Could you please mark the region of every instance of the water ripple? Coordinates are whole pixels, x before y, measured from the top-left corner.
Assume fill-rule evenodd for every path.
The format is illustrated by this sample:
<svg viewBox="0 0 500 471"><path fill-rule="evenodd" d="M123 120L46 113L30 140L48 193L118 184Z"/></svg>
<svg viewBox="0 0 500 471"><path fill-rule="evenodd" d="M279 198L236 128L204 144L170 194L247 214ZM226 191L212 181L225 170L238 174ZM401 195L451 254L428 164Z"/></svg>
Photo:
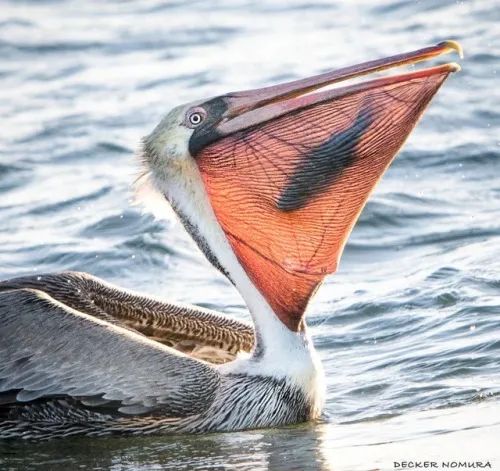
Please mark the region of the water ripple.
<svg viewBox="0 0 500 471"><path fill-rule="evenodd" d="M364 424L374 437L389 417L409 417L408 436L416 438L412 413L499 399L500 269L500 151L498 133L500 103L496 92L498 53L495 49L498 12L494 2L432 2L403 0L372 2L289 1L274 0L258 4L249 0L210 2L201 1L67 2L20 2L4 1L0 31L0 112L2 119L0 166L0 277L70 269L87 271L129 288L210 307L243 318L247 313L238 292L206 262L178 224L154 219L129 206L130 186L138 170L133 154L139 142L172 106L201 98L305 76L359 60L371 59L451 38L462 39L466 55L461 73L449 78L366 207L347 246L338 273L326 282L309 310L313 338L325 365L327 382L326 423ZM433 434L450 430L450 423L437 420ZM192 469L181 452L178 469ZM241 469L257 469L248 465L238 458ZM140 450L131 451L131 463Z"/></svg>

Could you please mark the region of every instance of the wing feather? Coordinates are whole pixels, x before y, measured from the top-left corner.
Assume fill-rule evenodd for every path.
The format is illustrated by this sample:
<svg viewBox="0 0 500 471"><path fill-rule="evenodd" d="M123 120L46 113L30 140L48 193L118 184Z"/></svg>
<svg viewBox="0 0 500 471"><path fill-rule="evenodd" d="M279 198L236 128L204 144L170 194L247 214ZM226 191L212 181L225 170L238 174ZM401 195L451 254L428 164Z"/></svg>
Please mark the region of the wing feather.
<svg viewBox="0 0 500 471"><path fill-rule="evenodd" d="M0 290L0 402L13 399L17 402L33 401L42 398L69 396L86 404L98 404L100 399L115 405L117 411L128 414L160 412L165 416L180 417L202 412L213 402L220 380L219 373L209 364L189 357L167 346L151 340L140 334L73 309L55 300L43 292L32 289Z"/></svg>
<svg viewBox="0 0 500 471"><path fill-rule="evenodd" d="M168 302L122 289L91 275L79 272L64 272L53 274L45 274L17 278L10 280L0 281L0 291L27 288L35 289L44 292L52 298L77 311L88 314L113 324L139 332L152 339L174 348L193 357L215 363L221 363L232 360L240 352L250 352L254 343L254 331L250 324L198 306Z"/></svg>

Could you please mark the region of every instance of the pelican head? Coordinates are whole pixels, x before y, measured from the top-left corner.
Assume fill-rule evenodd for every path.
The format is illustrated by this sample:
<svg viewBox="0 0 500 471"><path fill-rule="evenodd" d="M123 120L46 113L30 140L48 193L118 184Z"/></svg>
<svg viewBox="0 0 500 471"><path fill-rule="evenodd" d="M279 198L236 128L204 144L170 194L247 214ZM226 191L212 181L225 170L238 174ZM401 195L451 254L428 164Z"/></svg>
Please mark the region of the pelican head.
<svg viewBox="0 0 500 471"><path fill-rule="evenodd" d="M300 330L305 309L311 297L326 275L335 271L347 238L369 195L399 150L433 96L450 73L459 70L458 64L449 63L410 72L329 88L325 87L389 68L423 61L454 50L461 53L459 45L451 40L435 46L357 65L283 84L228 94L174 108L144 141L144 158L153 185L171 204L206 255L238 288L249 305L259 295L282 323L293 332Z"/></svg>

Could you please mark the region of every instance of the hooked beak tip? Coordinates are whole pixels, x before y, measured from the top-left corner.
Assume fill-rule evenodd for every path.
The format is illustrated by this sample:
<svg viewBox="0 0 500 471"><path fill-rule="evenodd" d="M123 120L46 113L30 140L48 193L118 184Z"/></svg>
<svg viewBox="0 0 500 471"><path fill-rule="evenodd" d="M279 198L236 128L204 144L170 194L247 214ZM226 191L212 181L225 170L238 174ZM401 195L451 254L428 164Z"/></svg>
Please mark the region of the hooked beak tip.
<svg viewBox="0 0 500 471"><path fill-rule="evenodd" d="M460 59L463 59L464 57L463 49L460 43L454 40L446 40L441 42L436 46L442 47L447 49L446 53L447 52L451 52L456 51L459 56ZM457 71L461 69L459 67Z"/></svg>

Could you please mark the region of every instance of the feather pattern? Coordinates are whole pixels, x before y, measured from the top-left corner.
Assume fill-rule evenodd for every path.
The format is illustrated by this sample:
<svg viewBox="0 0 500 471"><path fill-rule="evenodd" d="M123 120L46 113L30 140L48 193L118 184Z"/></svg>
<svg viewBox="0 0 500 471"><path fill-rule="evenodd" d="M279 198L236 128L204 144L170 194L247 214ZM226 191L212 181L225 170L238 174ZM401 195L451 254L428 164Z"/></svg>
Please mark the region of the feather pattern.
<svg viewBox="0 0 500 471"><path fill-rule="evenodd" d="M236 353L251 350L253 343L253 330L248 325L213 312L192 306L170 304L121 290L87 274L67 272L61 274L19 278L0 283L0 430L0 438L44 439L80 435L152 434L165 433L223 431L295 423L316 416L314 402L289 378L231 373L166 345L192 341L201 347L218 349L217 360L223 350L229 358L234 360ZM156 335L163 343L152 340Z"/></svg>

